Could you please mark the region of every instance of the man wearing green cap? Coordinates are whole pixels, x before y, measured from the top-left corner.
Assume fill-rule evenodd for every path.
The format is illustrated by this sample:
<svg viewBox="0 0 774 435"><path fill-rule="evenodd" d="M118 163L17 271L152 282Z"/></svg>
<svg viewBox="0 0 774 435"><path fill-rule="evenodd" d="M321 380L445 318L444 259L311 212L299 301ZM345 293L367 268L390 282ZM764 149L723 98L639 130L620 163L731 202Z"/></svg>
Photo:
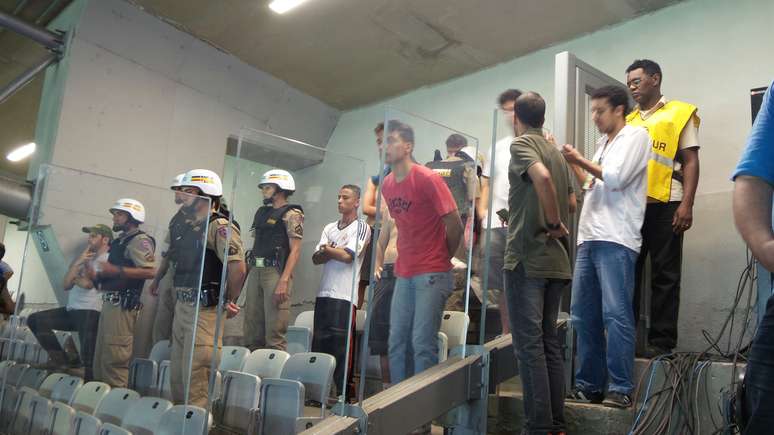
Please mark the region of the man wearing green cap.
<svg viewBox="0 0 774 435"><path fill-rule="evenodd" d="M42 311L31 314L28 319L28 325L41 345L47 351L51 362L59 367L77 365L78 361L70 361L54 334L54 330L77 332L80 340L81 356L85 380L89 381L93 379L93 359L100 313L102 305L101 295L94 283L87 275L87 265L107 261L109 245L113 236L111 229L102 223L89 227L83 227L82 231L88 234L88 245L71 265L64 279L63 287L68 293L68 303L65 307Z"/></svg>

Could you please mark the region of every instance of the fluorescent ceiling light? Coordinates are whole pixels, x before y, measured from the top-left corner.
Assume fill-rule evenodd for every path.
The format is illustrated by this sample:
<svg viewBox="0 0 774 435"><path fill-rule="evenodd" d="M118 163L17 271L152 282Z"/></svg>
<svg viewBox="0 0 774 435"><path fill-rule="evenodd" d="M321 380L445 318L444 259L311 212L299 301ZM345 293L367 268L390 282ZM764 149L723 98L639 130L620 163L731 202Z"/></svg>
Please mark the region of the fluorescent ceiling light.
<svg viewBox="0 0 774 435"><path fill-rule="evenodd" d="M13 162L17 162L22 160L34 153L36 148L36 143L32 142L25 145L19 147L14 150L7 155L7 159Z"/></svg>
<svg viewBox="0 0 774 435"><path fill-rule="evenodd" d="M308 0L274 0L268 5L275 13L282 14L291 10L295 8Z"/></svg>

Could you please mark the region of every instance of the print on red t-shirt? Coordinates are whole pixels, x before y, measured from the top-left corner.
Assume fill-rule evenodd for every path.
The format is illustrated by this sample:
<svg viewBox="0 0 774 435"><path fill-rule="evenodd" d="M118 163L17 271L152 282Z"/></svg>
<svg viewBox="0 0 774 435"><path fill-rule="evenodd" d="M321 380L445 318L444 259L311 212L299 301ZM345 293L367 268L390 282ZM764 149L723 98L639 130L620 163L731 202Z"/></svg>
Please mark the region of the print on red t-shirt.
<svg viewBox="0 0 774 435"><path fill-rule="evenodd" d="M426 273L445 272L452 268L446 242L446 228L442 221L442 217L456 210L456 204L450 191L440 176L428 168L414 164L404 181L397 182L394 172L385 178L382 192L398 230L396 270L396 275L400 277L410 277Z"/></svg>

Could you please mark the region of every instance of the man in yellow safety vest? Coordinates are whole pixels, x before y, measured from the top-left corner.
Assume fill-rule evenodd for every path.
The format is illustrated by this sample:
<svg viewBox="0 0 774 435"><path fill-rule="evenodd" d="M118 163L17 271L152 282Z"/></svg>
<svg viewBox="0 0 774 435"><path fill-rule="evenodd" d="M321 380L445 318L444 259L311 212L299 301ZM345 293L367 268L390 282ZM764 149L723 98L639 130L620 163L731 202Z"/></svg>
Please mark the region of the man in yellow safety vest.
<svg viewBox="0 0 774 435"><path fill-rule="evenodd" d="M628 86L637 105L627 117L627 124L646 127L652 140L652 151L648 165L648 202L642 231L643 243L638 262L634 303L635 316L639 319L642 272L648 255L651 263L650 292L651 296L650 321L646 348L641 352L643 356L650 357L669 352L676 347L681 273L683 233L692 227L692 213L699 176L698 137L699 119L696 106L676 100L668 100L661 94L662 74L660 66L655 62L646 59L634 61L626 70Z"/></svg>

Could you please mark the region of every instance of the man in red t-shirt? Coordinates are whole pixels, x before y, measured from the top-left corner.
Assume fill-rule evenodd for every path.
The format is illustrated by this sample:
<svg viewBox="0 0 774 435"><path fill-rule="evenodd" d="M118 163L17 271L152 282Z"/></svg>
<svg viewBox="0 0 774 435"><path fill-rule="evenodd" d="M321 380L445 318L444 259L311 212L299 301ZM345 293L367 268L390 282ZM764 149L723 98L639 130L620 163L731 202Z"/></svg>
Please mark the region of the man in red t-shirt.
<svg viewBox="0 0 774 435"><path fill-rule="evenodd" d="M443 307L453 288L452 265L450 261L460 243L463 230L461 220L453 196L441 177L428 168L415 164L412 155L414 144L414 133L411 127L394 119L388 123L386 159L393 172L384 179L382 193L398 231L397 249L398 255L395 267L396 281L391 307L389 345L389 357L392 383L397 383L438 363L437 335L440 328Z"/></svg>

